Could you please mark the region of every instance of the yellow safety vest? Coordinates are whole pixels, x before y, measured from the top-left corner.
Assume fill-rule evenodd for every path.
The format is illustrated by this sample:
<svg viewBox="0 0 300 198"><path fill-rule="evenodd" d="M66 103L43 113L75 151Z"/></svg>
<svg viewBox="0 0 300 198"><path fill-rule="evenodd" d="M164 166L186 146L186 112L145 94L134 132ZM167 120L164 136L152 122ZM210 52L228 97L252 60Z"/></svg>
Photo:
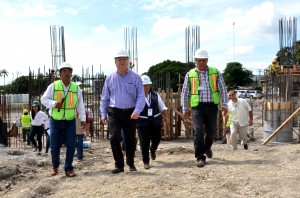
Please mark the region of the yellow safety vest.
<svg viewBox="0 0 300 198"><path fill-rule="evenodd" d="M27 129L31 127L31 124L30 115L22 115L21 121L22 123L22 128L23 128Z"/></svg>
<svg viewBox="0 0 300 198"><path fill-rule="evenodd" d="M78 100L78 95L77 90L78 92L78 86L76 83L72 82L71 81L70 86L66 96L63 88L63 84L61 80L59 80L54 82L54 94L53 99L56 101L60 101L64 98L63 106L60 110L57 108L52 108L52 116L51 114L52 119L57 120L64 120L62 119L69 120L74 120L76 117L76 107Z"/></svg>
<svg viewBox="0 0 300 198"><path fill-rule="evenodd" d="M195 107L198 106L200 99L200 97L198 89L201 84L201 83L199 80L199 75L196 69L192 69L189 71L190 89L190 96L191 94L190 101L191 107ZM215 104L219 104L219 102L220 98L217 84L218 76L218 72L216 68L212 67L208 67L209 78L209 82L212 94L213 101Z"/></svg>

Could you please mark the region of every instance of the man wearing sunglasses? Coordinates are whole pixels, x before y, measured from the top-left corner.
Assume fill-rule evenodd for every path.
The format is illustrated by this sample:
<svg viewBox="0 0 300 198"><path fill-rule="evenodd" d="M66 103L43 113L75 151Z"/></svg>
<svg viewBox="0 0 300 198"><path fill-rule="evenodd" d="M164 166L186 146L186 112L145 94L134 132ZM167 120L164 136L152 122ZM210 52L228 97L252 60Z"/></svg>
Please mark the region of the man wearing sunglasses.
<svg viewBox="0 0 300 198"><path fill-rule="evenodd" d="M234 150L237 150L238 135L240 136L241 142L245 150L248 150L247 138L248 124L250 127L253 123L253 115L252 110L249 104L245 99L241 98L237 98L236 93L233 89L228 92L228 96L230 100L228 103L228 109L230 116L231 114L230 121L230 141L232 146ZM227 120L226 118L225 121Z"/></svg>

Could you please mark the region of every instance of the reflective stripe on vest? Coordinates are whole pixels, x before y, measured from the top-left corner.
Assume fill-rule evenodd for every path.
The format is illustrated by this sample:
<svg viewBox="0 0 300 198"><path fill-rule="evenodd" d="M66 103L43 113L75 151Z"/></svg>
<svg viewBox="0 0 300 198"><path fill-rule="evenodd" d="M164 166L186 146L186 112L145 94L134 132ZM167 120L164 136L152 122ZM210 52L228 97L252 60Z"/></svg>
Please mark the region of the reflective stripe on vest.
<svg viewBox="0 0 300 198"><path fill-rule="evenodd" d="M198 106L200 99L200 97L198 89L200 85L199 76L199 75L196 69L192 69L189 71L190 89L190 96L191 94L190 101L191 107L195 107ZM218 72L216 68L212 67L208 67L209 79L210 88L212 93L213 102L216 104L219 104L219 98L220 100L217 83L218 77Z"/></svg>
<svg viewBox="0 0 300 198"><path fill-rule="evenodd" d="M65 119L67 120L71 120L75 119L76 115L76 107L78 100L78 96L77 92L78 90L78 86L76 83L72 82L71 81L70 86L67 94L65 97L65 94L61 80L59 80L54 82L54 92L53 99L56 101L62 101L63 98L65 98L62 109L61 108L59 112L58 109L59 108L53 108L52 111L52 119L57 120L61 120Z"/></svg>

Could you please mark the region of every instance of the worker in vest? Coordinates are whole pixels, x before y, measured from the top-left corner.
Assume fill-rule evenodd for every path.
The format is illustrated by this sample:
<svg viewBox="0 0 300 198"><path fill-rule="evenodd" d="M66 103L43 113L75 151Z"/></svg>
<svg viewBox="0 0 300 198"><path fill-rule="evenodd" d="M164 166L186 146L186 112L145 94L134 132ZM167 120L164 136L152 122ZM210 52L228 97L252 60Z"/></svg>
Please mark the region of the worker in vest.
<svg viewBox="0 0 300 198"><path fill-rule="evenodd" d="M43 105L50 109L51 120L50 121L50 131L51 129L50 137L51 141L50 142L51 151L52 163L51 175L54 176L58 174L58 170L60 163L60 150L63 143L64 143L66 147L66 153L65 164L64 168L66 176L71 177L75 176L74 168L72 164L75 151L76 139L76 111L80 114L78 116L81 121L81 127L85 129L86 121L86 117L82 94L82 91L76 83L71 81L73 69L70 63L64 62L59 67L59 71L60 79L49 85L46 91L41 99ZM66 140L63 142L63 137Z"/></svg>
<svg viewBox="0 0 300 198"><path fill-rule="evenodd" d="M142 153L142 158L144 165L145 170L150 168L149 161L150 160L149 155L149 149L150 151L152 160L156 160L156 151L160 142L160 135L162 123L162 117L168 126L169 122L169 117L167 113L167 108L164 104L159 94L151 89L151 85L152 83L150 78L146 75L142 75L141 78L144 86L145 98L145 106L139 117L137 122L138 124L138 129L141 147Z"/></svg>
<svg viewBox="0 0 300 198"><path fill-rule="evenodd" d="M196 68L192 69L186 74L182 90L181 101L182 109L184 118L187 119L190 115L189 106L191 109L191 113L194 129L194 141L195 157L197 160L197 167L203 167L206 165L206 158L212 158L212 151L211 149L216 131L217 121L217 115L220 108L225 116L227 113L227 104L228 100L225 83L221 74L216 68L207 65L208 61L208 54L206 50L197 49L195 53L194 60L195 58Z"/></svg>
<svg viewBox="0 0 300 198"><path fill-rule="evenodd" d="M29 113L30 112L26 109L24 109L23 112L23 114L21 118L22 127L23 141L24 143L27 142L28 147L30 144L29 134L31 125L31 121Z"/></svg>
<svg viewBox="0 0 300 198"><path fill-rule="evenodd" d="M273 83L277 70L278 72L279 66L277 64L277 60L274 59L272 62L272 64L270 64L269 68L270 74L270 78Z"/></svg>

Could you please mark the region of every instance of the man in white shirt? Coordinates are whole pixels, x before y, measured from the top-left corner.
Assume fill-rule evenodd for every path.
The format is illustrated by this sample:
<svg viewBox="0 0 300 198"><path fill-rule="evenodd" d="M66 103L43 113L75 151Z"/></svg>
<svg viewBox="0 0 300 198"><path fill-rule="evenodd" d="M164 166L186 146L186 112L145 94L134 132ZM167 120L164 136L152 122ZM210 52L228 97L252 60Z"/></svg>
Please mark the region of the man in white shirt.
<svg viewBox="0 0 300 198"><path fill-rule="evenodd" d="M241 140L241 145L243 145L245 150L248 150L247 139L248 124L250 127L253 123L253 115L252 110L249 104L245 99L241 98L237 98L236 93L233 89L228 92L228 96L230 100L228 103L228 113L231 115L230 120L230 128L231 136L230 134L231 146L232 144L234 150L237 150L238 134L239 134ZM227 123L227 117L225 120L226 120Z"/></svg>

